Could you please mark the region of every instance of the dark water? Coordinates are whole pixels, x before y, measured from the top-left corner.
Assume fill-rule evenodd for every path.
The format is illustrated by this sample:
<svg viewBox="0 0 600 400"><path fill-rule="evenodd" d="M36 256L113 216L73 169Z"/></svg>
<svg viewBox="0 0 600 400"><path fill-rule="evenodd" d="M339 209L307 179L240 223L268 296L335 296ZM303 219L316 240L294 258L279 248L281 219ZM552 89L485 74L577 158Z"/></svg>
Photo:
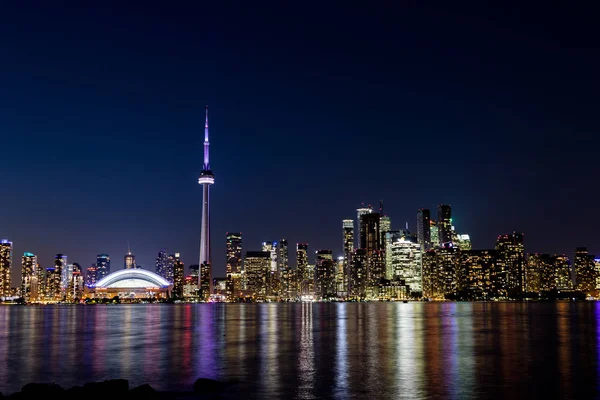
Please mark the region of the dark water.
<svg viewBox="0 0 600 400"><path fill-rule="evenodd" d="M115 378L128 378L131 387L147 382L158 390L189 390L197 377L208 377L232 382L227 398L444 399L599 398L600 302L573 302L569 303L363 303L250 304L42 306L0 306L0 392L7 394L17 391L27 382L56 382L66 388L87 382Z"/></svg>

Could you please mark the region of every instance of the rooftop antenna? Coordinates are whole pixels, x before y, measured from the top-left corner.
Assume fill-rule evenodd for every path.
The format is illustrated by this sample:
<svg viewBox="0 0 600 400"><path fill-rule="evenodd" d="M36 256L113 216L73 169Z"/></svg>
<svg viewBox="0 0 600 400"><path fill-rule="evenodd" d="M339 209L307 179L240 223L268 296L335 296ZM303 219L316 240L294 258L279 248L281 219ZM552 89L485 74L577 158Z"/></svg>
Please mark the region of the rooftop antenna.
<svg viewBox="0 0 600 400"><path fill-rule="evenodd" d="M127 241L128 247L128 255L131 255L131 253L129 241Z"/></svg>
<svg viewBox="0 0 600 400"><path fill-rule="evenodd" d="M385 215L383 213L383 200L380 200L380 205L379 209L380 215L383 215L381 216Z"/></svg>

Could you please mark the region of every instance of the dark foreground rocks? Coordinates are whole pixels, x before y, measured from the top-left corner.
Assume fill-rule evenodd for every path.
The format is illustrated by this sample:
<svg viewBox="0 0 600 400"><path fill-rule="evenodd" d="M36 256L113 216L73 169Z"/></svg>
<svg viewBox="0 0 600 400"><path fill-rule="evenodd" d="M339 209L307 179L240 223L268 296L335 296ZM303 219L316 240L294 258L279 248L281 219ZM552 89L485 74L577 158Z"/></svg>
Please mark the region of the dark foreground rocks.
<svg viewBox="0 0 600 400"><path fill-rule="evenodd" d="M192 391L185 392L156 391L149 383L130 388L128 380L122 379L116 379L86 383L82 386L77 386L66 389L55 383L30 383L24 386L21 391L7 395L0 394L0 399L20 400L39 399L49 398L58 400L69 399L85 400L90 399L126 399L165 400L202 399L219 399L229 385L212 379L200 378L193 384Z"/></svg>

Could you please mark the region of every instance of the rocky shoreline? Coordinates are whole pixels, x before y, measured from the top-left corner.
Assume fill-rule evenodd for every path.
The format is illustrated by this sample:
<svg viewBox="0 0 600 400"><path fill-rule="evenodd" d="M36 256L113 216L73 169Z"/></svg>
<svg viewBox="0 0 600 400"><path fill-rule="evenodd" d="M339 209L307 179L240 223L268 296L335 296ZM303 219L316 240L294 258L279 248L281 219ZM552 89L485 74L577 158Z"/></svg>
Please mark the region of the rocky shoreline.
<svg viewBox="0 0 600 400"><path fill-rule="evenodd" d="M136 399L159 400L208 399L219 399L229 384L210 379L199 378L194 383L190 391L173 392L169 391L158 391L148 384L144 384L131 388L127 379L114 379L97 382L88 382L81 386L76 386L66 389L55 383L28 383L20 391L8 395L0 393L0 399L23 400L48 398L57 399L75 399L79 400L92 399Z"/></svg>

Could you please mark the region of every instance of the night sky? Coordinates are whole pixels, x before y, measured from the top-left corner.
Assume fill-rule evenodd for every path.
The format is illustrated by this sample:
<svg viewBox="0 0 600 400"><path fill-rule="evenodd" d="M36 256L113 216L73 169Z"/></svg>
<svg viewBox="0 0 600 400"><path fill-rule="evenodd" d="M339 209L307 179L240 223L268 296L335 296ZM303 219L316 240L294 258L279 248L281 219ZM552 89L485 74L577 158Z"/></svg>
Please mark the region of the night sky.
<svg viewBox="0 0 600 400"><path fill-rule="evenodd" d="M245 250L260 250L261 241L288 238L292 259L296 241L309 242L309 250L328 249L341 254L341 219L356 217L355 209L363 202L377 207L381 198L394 228L415 228L417 208L451 204L456 230L470 234L475 248L492 248L499 233L524 232L526 252L573 253L575 246L585 246L600 255L600 225L598 175L600 60L596 12L571 5L497 9L481 4L454 8L419 5L415 2L352 2L271 4L218 2L47 2L13 1L0 4L0 113L2 186L0 236L14 241L14 284L20 275L20 257L25 250L37 254L42 265L51 264L55 253L64 253L87 269L98 253L110 253L114 270L122 268L128 241L142 268L153 270L158 249L180 252L186 265L198 263L202 191L196 180L201 170L204 106L210 108L211 164L217 182L211 187L213 275L224 275L226 231L242 231Z"/></svg>

